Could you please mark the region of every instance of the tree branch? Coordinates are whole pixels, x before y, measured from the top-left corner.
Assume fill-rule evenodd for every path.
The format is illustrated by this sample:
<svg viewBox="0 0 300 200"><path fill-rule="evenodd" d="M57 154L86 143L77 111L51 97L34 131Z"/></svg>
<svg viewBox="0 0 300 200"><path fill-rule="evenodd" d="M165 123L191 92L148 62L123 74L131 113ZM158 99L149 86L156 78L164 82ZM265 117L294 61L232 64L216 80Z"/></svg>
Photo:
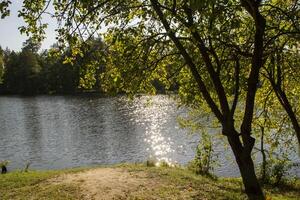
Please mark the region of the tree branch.
<svg viewBox="0 0 300 200"><path fill-rule="evenodd" d="M151 3L154 9L160 20L167 32L169 36L172 40L179 51L185 60L191 71L204 98L215 115L220 122L222 123L224 122L222 113L220 111L218 107L215 103L213 99L211 97L202 79L197 70L197 68L194 63L192 59L184 47L178 39L175 34L171 29L169 24L165 18L164 14L163 13L157 0L151 0Z"/></svg>

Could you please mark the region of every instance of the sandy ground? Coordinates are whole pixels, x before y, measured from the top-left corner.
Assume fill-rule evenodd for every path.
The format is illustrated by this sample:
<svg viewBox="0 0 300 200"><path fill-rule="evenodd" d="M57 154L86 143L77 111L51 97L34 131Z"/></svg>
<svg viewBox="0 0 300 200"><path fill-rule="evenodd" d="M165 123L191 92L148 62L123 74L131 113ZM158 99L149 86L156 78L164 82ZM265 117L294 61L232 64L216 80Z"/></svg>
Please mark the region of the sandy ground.
<svg viewBox="0 0 300 200"><path fill-rule="evenodd" d="M129 172L122 169L108 168L101 168L99 169L94 169L78 173L72 174L67 174L51 180L51 182L56 184L65 183L79 184L82 193L85 199L90 200L102 200L123 199L127 199L128 195L131 193L141 192L143 190L148 190L158 185L154 179L146 178L146 174L142 172Z"/></svg>

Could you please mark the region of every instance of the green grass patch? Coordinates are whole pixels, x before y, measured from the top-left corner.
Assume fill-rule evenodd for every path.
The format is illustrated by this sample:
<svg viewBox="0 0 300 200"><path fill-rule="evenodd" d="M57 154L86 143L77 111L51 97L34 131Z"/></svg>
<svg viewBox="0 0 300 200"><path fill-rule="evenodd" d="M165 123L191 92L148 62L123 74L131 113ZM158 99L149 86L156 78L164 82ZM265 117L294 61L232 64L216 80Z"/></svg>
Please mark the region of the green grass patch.
<svg viewBox="0 0 300 200"><path fill-rule="evenodd" d="M187 200L192 199L235 200L247 199L243 191L243 187L241 179L235 178L216 178L197 175L188 170L177 167L173 168L167 167L148 167L143 164L121 164L113 166L106 166L112 168L117 168L127 170L130 174L134 175L143 173L147 183L138 187L128 191L127 199L177 199L183 199ZM16 172L9 173L4 175L0 175L0 199L3 200L50 199L56 200L77 199L83 199L78 183L76 184L66 184L58 183L54 184L48 180L66 173L73 173L87 169L74 169L72 170L44 171L31 171L26 173ZM269 200L298 200L300 196L300 180L276 187L270 186L265 186L264 190Z"/></svg>
<svg viewBox="0 0 300 200"><path fill-rule="evenodd" d="M155 179L159 186L148 190L144 190L141 192L137 192L132 194L130 199L202 199L225 200L238 200L247 199L242 182L241 178L221 178L209 177L197 175L190 171L179 167L172 168L166 167L145 167L145 165L135 164L137 165L127 164L117 166L128 170L133 173L136 172L146 172L148 178ZM288 184L275 187L270 185L265 186L264 190L268 200L300 200L300 179L289 184Z"/></svg>
<svg viewBox="0 0 300 200"><path fill-rule="evenodd" d="M64 170L60 171L40 171L18 172L14 172L3 175L0 175L0 200L27 200L25 199L37 200L44 199L63 200L80 199L81 194L79 189L77 185L53 184L47 183L47 180L66 173L73 173L79 170Z"/></svg>

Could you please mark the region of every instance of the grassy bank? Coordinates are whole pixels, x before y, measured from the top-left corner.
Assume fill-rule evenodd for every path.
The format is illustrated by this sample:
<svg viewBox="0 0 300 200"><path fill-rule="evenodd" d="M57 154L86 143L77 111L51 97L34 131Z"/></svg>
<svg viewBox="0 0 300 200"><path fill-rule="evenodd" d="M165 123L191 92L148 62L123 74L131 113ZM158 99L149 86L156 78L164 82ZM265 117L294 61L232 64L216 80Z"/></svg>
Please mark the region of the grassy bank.
<svg viewBox="0 0 300 200"><path fill-rule="evenodd" d="M18 172L14 172L3 175L0 175L0 200L8 200L43 199L79 199L80 195L80 191L78 185L73 184L69 185L63 184L48 184L47 180L54 177L59 176L65 173L73 173L78 170L70 170L68 171L65 170L61 171L40 171Z"/></svg>
<svg viewBox="0 0 300 200"><path fill-rule="evenodd" d="M11 199L15 200L36 199L63 199L83 199L85 198L92 199L104 194L110 195L111 199L212 199L216 200L223 199L247 199L243 192L243 187L240 179L213 179L206 177L196 175L187 170L178 168L156 167L147 167L143 165L121 165L107 168L79 169L73 170L43 171L31 171L26 173L16 172L0 175L0 199L3 200ZM300 195L300 186L299 181L291 185L276 187L265 187L264 189L269 199L280 200L287 199L299 199ZM93 179L98 175L100 179ZM106 190L101 193L98 192L101 190ZM95 186L94 190L90 188Z"/></svg>

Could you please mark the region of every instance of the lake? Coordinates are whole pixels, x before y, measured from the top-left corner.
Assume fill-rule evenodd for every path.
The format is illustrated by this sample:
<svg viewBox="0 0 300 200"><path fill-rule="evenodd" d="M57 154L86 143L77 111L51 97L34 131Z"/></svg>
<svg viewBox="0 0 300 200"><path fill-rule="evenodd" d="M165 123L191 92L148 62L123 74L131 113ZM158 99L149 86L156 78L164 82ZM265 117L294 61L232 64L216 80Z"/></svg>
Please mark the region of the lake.
<svg viewBox="0 0 300 200"><path fill-rule="evenodd" d="M199 138L197 134L190 135L187 130L180 128L177 122L177 116L186 115L186 109L177 107L176 101L167 96L159 95L157 96L142 96L131 101L124 97L114 97L108 98L80 96L52 96L20 97L14 96L0 97L0 160L10 160L9 170L23 169L28 161L31 169L60 169L74 167L104 165L128 162L144 162L148 159L152 158L182 165L186 165L194 157ZM221 153L219 157L219 165L214 172L219 176L240 176L236 166L232 158L231 149L224 149L222 144L215 151ZM295 170L296 174L300 175L299 170Z"/></svg>

